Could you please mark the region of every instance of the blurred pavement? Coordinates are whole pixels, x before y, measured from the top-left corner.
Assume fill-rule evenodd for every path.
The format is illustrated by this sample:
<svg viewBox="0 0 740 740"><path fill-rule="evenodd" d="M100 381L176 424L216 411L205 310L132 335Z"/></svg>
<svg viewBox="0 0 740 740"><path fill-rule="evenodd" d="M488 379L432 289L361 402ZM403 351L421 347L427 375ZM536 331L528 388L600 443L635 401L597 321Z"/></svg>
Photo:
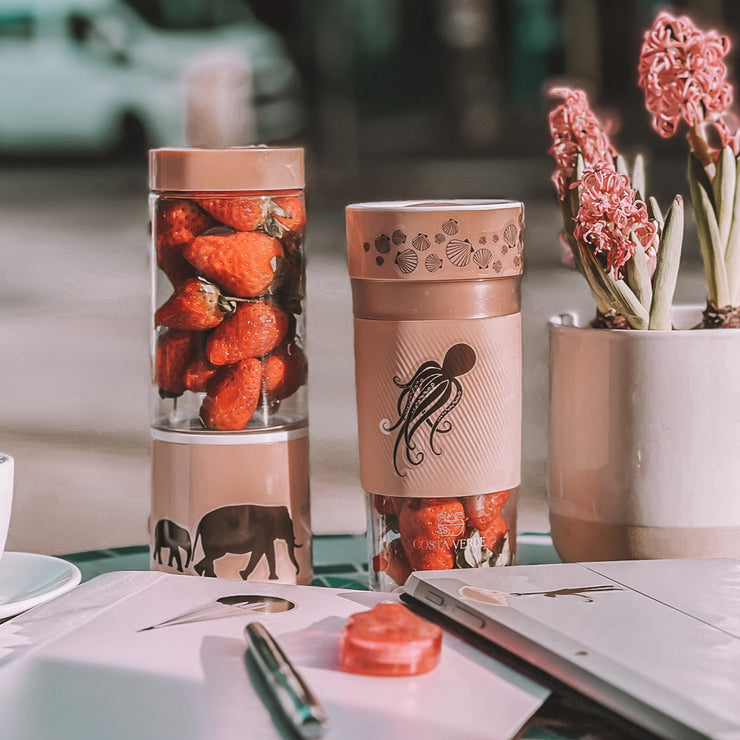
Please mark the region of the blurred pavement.
<svg viewBox="0 0 740 740"><path fill-rule="evenodd" d="M0 387L0 449L16 457L16 492L7 549L51 554L147 543L146 521L149 507L149 342L150 282L148 259L146 172L140 167L104 164L42 166L7 163L0 168ZM525 201L527 269L523 292L524 380L523 480L520 492L519 531L548 531L545 492L547 433L547 318L568 309L592 314L592 301L582 277L558 265L559 212L549 185L550 163L544 159L528 161L427 162L380 165L360 173L324 172L308 185L307 297L313 524L317 534L365 531L365 512L357 465L351 299L345 261L344 204L354 201L414 197L513 197ZM689 223L686 241L687 256L676 297L679 302L704 303L703 280Z"/></svg>

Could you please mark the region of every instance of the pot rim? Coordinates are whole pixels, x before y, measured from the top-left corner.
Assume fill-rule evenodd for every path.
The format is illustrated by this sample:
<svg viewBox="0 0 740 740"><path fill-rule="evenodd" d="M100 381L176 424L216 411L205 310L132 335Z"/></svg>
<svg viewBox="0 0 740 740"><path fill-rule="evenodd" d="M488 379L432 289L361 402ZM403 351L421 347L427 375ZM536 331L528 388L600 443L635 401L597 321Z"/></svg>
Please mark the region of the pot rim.
<svg viewBox="0 0 740 740"><path fill-rule="evenodd" d="M618 335L622 337L660 337L665 338L669 336L679 337L715 335L728 337L740 335L740 328L728 328L716 329L698 328L705 306L700 304L678 304L672 306L672 321L682 327L669 330L651 330L595 328L588 326L591 318L586 319L576 311L567 311L551 316L548 322L549 330L566 331L592 332L602 335Z"/></svg>

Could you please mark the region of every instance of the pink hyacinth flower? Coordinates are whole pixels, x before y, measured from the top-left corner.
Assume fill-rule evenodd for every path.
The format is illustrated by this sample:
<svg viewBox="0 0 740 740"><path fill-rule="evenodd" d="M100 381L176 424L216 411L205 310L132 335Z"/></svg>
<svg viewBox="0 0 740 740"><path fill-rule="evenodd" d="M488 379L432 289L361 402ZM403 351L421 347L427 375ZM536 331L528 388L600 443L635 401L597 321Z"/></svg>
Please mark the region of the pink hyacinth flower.
<svg viewBox="0 0 740 740"><path fill-rule="evenodd" d="M547 152L555 158L556 169L552 177L561 200L566 199L574 177L578 154L582 155L586 166L601 162L611 162L617 154L601 124L589 106L585 91L561 87L550 88L549 94L554 97L561 97L565 100L549 113L549 121L553 144Z"/></svg>
<svg viewBox="0 0 740 740"><path fill-rule="evenodd" d="M635 193L627 176L616 172L613 163L599 163L584 170L580 183L581 187L580 204L574 234L577 241L592 249L597 254L603 253L606 257L607 269L617 279L624 278L624 266L634 254L636 247L633 235L644 250L648 250L652 245L657 233L657 226L649 220L645 202L635 199Z"/></svg>
<svg viewBox="0 0 740 740"><path fill-rule="evenodd" d="M707 122L714 124L724 147L730 143L731 135L723 117L732 103L732 87L726 80L727 70L723 60L730 48L729 39L713 30L702 33L687 16L674 17L666 12L661 12L656 18L650 30L645 33L638 66L639 84L644 90L646 106L653 117L652 124L656 132L666 139L674 134L682 119L692 128Z"/></svg>

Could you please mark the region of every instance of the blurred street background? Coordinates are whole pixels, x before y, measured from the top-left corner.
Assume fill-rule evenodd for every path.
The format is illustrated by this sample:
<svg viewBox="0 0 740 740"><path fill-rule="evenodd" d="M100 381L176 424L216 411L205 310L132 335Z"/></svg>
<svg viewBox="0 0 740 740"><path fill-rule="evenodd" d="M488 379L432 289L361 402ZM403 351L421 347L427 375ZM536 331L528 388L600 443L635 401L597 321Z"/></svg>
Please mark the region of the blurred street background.
<svg viewBox="0 0 740 740"><path fill-rule="evenodd" d="M612 3L578 0L41 0L1 0L0 15L0 449L16 458L16 491L8 549L56 553L146 543L149 502L149 371L150 291L146 148L156 146L280 143L306 147L309 395L314 529L319 533L364 531L365 515L357 463L351 300L345 260L344 205L356 201L420 198L512 198L525 202L524 363L524 416L520 530L547 531L546 496L547 416L547 320L565 310L590 315L594 309L584 279L560 265L560 216L550 176L547 85L559 80L587 89L595 108L612 122L614 144L629 157L640 149L648 158L648 189L666 206L677 191L687 195L684 139L662 140L653 132L635 79L641 36L663 3L647 0ZM740 4L725 0L692 0L673 4L703 27L714 26L732 35L740 23ZM689 213L677 302L705 303L705 292L693 220Z"/></svg>

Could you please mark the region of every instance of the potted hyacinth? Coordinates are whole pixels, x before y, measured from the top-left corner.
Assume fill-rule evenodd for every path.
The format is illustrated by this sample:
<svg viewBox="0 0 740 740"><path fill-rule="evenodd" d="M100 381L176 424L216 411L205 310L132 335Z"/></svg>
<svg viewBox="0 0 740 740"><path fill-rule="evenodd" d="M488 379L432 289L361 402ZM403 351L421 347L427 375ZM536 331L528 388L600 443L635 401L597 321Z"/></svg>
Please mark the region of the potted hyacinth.
<svg viewBox="0 0 740 740"><path fill-rule="evenodd" d="M737 149L740 136L731 134L725 116L729 103L722 60L730 44L713 31L699 39L691 22L661 13L646 36L640 60L640 79L656 129L667 135L683 120L689 124L691 194L709 286L705 311L702 306L672 307L682 245L684 213L680 194L663 215L657 201L646 193L644 163L639 155L630 170L611 142L606 128L594 114L583 91L558 86L549 92L558 100L549 117L555 170L553 178L563 219L563 235L575 267L583 274L596 304L596 318L584 323L570 313L552 319L550 329L549 507L553 542L563 561L712 556L740 557L740 458L735 451L740 434L740 401L734 369L740 366L740 329L710 330L695 327L736 326L740 269L740 216ZM705 90L703 99L693 89Z"/></svg>
<svg viewBox="0 0 740 740"><path fill-rule="evenodd" d="M593 325L601 327L669 330L671 325L670 311L677 278L683 235L683 204L680 196L676 196L665 219L655 198L642 199L645 189L644 163L641 155L636 158L631 180L624 158L618 155L601 123L590 109L585 92L562 87L551 89L551 95L564 99L550 114L550 126L553 142L550 152L555 160L556 168L553 178L558 194L563 218L564 234L575 265L586 279L597 306L597 317Z"/></svg>
<svg viewBox="0 0 740 740"><path fill-rule="evenodd" d="M740 328L740 190L738 179L740 171L740 128L731 124L732 87L728 81L724 59L730 48L729 39L713 30L701 32L686 15L677 18L661 11L644 38L638 66L639 80L655 131L663 137L672 137L685 124L690 151L688 172L691 196L707 281L708 295L702 326L706 328Z"/></svg>

